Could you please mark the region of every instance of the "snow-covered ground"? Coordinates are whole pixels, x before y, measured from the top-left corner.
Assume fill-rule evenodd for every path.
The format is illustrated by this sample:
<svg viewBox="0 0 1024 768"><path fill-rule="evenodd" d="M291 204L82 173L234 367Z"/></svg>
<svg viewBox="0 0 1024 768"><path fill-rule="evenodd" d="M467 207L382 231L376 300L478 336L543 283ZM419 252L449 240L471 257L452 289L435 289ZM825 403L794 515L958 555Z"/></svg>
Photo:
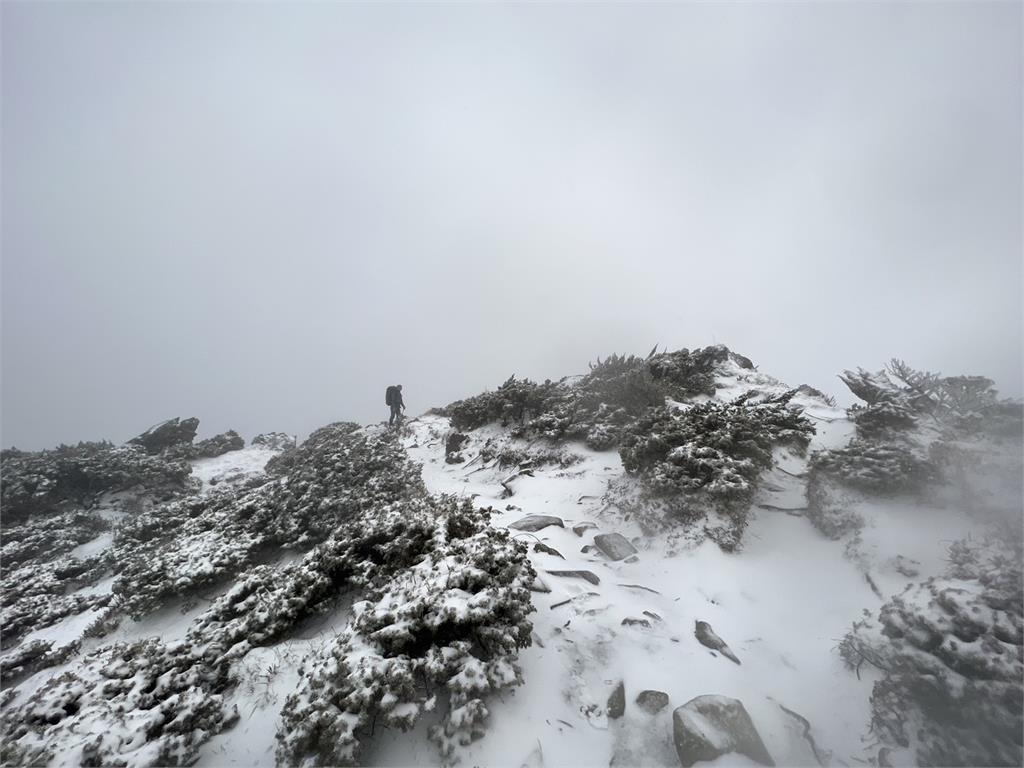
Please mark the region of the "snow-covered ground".
<svg viewBox="0 0 1024 768"><path fill-rule="evenodd" d="M879 747L869 734L871 689L878 673L867 666L856 675L843 665L837 647L852 624L915 582L945 571L949 544L968 535L977 525L963 505L925 501L922 497L850 498L849 508L865 522L857 535L830 540L806 518L808 458L780 448L756 495L740 549L728 554L711 540L688 547L642 531L609 490L630 483L617 450L595 451L578 442L557 447L577 461L537 465L519 476L479 453L486 444L528 452L551 448L540 441L516 440L496 423L474 430L462 450L464 462L445 462L445 440L452 427L446 416L426 415L409 421L401 436L409 457L420 465L428 492L471 499L478 508L491 508L491 523L525 542L538 577L533 594L533 644L519 655L524 684L487 703L491 719L485 736L462 751L462 765L559 766L678 766L672 735L672 710L701 695L724 696L741 700L777 765L874 764ZM302 678L304 661L347 625L351 605L341 601L276 644L251 649L233 665L229 704L237 706L240 722L201 745L198 766L273 766L282 706ZM82 655L107 644L158 637L166 643L184 638L190 626L230 584L222 584L211 594L167 606L136 622L126 617L100 640L83 635L108 609L88 610L27 635L21 642L52 641L54 650L79 643ZM361 754L365 764L387 766L436 764L440 756L426 734L437 713L425 716L408 734L378 728ZM277 452L257 446L191 462L202 492L256 475ZM818 429L808 452L845 446L855 431L845 412L812 394L793 398ZM729 400L754 387L765 394L786 390L779 381L728 363L714 399ZM636 556L612 562L594 544L595 535L620 533L638 549ZM74 664L75 658L29 676L15 685L23 699ZM113 533L104 532L72 549L70 555L83 561L111 547ZM635 699L644 690L664 691L671 703L655 715L645 713ZM696 623L706 621L731 651L716 651L697 641ZM554 516L562 522L526 532L514 524L528 515ZM122 499L109 498L96 511L116 524L123 516ZM609 698L621 682L625 690L625 714L609 718ZM114 576L72 593L86 596L110 593ZM726 753L714 765L754 765L747 757ZM299 555L284 551L276 566Z"/></svg>
<svg viewBox="0 0 1024 768"><path fill-rule="evenodd" d="M726 555L711 541L675 556L668 555L663 542L645 538L604 500L608 482L624 475L617 451L595 452L578 443L568 448L583 459L569 468L545 467L514 481L514 496L503 499L505 470L481 468L479 463L445 464L443 438L450 426L444 417L426 415L412 422L406 448L421 463L428 490L473 498L477 505L494 507L493 524L502 528L529 514L559 516L566 527L548 526L534 533L515 533L529 543L534 567L550 592L535 592L534 645L521 654L525 684L492 706L489 734L467 749L467 763L480 765L523 764L539 749L546 765L608 765L679 765L671 742L671 717L652 718L662 727L629 722L643 717L632 700L645 688L669 693L672 708L702 694L721 694L742 700L778 764L801 765L815 757L781 705L810 720L815 741L842 761L865 759L871 677L863 673L860 680L843 667L835 648L853 620L881 603L858 566L844 557L843 544L828 540L798 514L804 503L801 486L790 473L802 472L802 460L792 457L771 473L757 502L779 509L758 509L745 533L743 551ZM373 763L398 766L421 762L428 746L413 734L384 739L373 752ZM618 532L635 541L640 551L636 562L611 562L592 547L594 534ZM742 661L739 666L700 644L694 635L695 621L708 621ZM604 715L608 697L621 679L626 685L627 715L619 722ZM847 439L849 425L834 412L837 421L820 431L817 446ZM589 570L601 580L596 585L582 579L551 575L551 570ZM475 442L502 435L494 426L473 433ZM531 549L535 539L558 551L564 559ZM747 759L732 754L719 761L737 765ZM572 527L589 522L596 526L575 534ZM638 727L655 731L637 740ZM622 623L633 618L649 625Z"/></svg>

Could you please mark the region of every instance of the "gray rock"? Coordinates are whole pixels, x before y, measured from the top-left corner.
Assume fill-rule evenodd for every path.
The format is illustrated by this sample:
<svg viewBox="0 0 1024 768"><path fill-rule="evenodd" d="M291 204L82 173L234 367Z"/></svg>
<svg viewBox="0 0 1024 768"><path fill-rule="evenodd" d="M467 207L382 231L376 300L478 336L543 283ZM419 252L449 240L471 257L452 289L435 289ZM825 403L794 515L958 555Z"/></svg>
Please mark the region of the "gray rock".
<svg viewBox="0 0 1024 768"><path fill-rule="evenodd" d="M625 712L625 696L624 681L620 681L609 697L607 703L607 715L609 719L616 719L622 717Z"/></svg>
<svg viewBox="0 0 1024 768"><path fill-rule="evenodd" d="M696 621L695 628L695 636L700 643L706 647L719 652L737 664L742 664L729 647L713 630L711 626L708 622L700 621Z"/></svg>
<svg viewBox="0 0 1024 768"><path fill-rule="evenodd" d="M229 431L201 441L195 444L196 453L199 457L210 458L216 457L226 453L244 448L245 443L244 439L233 430L227 430Z"/></svg>
<svg viewBox="0 0 1024 768"><path fill-rule="evenodd" d="M582 522L573 526L572 530L577 536L582 537L586 531L597 528L596 524L589 522Z"/></svg>
<svg viewBox="0 0 1024 768"><path fill-rule="evenodd" d="M621 560L636 554L638 550L624 537L618 533L611 533L609 534L599 534L594 536L594 544L605 556L614 561Z"/></svg>
<svg viewBox="0 0 1024 768"><path fill-rule="evenodd" d="M528 515L510 524L507 527L529 532L534 532L549 526L565 527L561 518L555 516L541 515Z"/></svg>
<svg viewBox="0 0 1024 768"><path fill-rule="evenodd" d="M129 444L141 446L149 455L155 455L167 448L182 443L191 443L195 436L199 423L199 419L194 417L182 420L176 417L156 425L128 441Z"/></svg>
<svg viewBox="0 0 1024 768"><path fill-rule="evenodd" d="M600 584L600 580L598 576L589 570L560 570L556 571L546 571L549 575L574 578L581 578L596 586Z"/></svg>
<svg viewBox="0 0 1024 768"><path fill-rule="evenodd" d="M536 542L533 548L535 552L541 552L552 555L564 560L564 556L557 550L540 542Z"/></svg>
<svg viewBox="0 0 1024 768"><path fill-rule="evenodd" d="M641 626L647 628L651 628L649 620L632 617L626 617L621 622L621 626Z"/></svg>
<svg viewBox="0 0 1024 768"><path fill-rule="evenodd" d="M739 753L763 765L774 766L774 762L743 705L739 700L719 695L703 695L695 698L673 711L673 730L675 746L681 765L685 768L689 768L699 761L710 761L728 753Z"/></svg>
<svg viewBox="0 0 1024 768"><path fill-rule="evenodd" d="M661 691L653 690L644 690L636 697L636 702L639 707L650 714L656 714L667 706L670 700L668 694Z"/></svg>

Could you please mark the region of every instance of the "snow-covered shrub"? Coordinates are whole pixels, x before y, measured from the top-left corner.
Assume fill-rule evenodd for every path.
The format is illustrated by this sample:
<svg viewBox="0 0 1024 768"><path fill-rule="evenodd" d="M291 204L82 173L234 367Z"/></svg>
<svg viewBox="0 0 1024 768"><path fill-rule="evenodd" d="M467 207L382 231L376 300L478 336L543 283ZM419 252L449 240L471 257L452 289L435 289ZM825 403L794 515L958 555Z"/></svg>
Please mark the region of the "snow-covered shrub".
<svg viewBox="0 0 1024 768"><path fill-rule="evenodd" d="M5 521L0 558L6 571L28 561L41 557L51 559L68 552L77 546L91 540L109 528L109 523L98 515L78 510L60 514L40 515L21 524L10 525Z"/></svg>
<svg viewBox="0 0 1024 768"><path fill-rule="evenodd" d="M192 632L197 642L210 637L219 655L240 656L254 646L265 644L283 635L302 619L328 606L340 595L351 592L380 589L399 573L421 561L434 549L439 529L448 529L451 520L465 514L465 505L461 508L452 500L436 501L424 498L378 508L364 517L344 521L330 538L310 551L301 561L278 569L260 565L253 569L196 621Z"/></svg>
<svg viewBox="0 0 1024 768"><path fill-rule="evenodd" d="M962 541L951 549L953 565L947 578L933 578L908 588L881 608L877 622L867 618L855 624L839 648L848 667L858 670L865 662L883 673L872 689L872 731L885 745L910 752L910 760L919 765L1020 765L1024 759L1020 740L1024 724L1024 636L1020 550L1004 540L983 542Z"/></svg>
<svg viewBox="0 0 1024 768"><path fill-rule="evenodd" d="M891 432L897 432L912 429L917 425L918 419L908 403L898 398L884 398L864 407L855 406L849 409L850 415L856 426L857 434L865 439L880 438Z"/></svg>
<svg viewBox="0 0 1024 768"><path fill-rule="evenodd" d="M806 488L807 509L806 516L812 524L829 538L838 540L847 534L858 531L865 525L863 516L851 508L847 495L835 480L824 472L814 470L812 465Z"/></svg>
<svg viewBox="0 0 1024 768"><path fill-rule="evenodd" d="M11 567L4 563L2 586L0 593L0 648L8 649L16 645L25 634L57 623L68 616L80 613L86 610L105 606L110 601L110 595L73 595L74 590L97 581L107 573L110 564L104 555L78 559L58 549L53 560L47 560L42 556L20 562ZM60 536L55 534L54 538L60 542Z"/></svg>
<svg viewBox="0 0 1024 768"><path fill-rule="evenodd" d="M528 379L518 379L513 375L494 391L489 391L448 405L442 412L451 418L452 426L459 431L469 431L495 421L499 422L504 426L514 422L521 423L530 415L540 411L545 397L557 386L549 381L542 384L538 384Z"/></svg>
<svg viewBox="0 0 1024 768"><path fill-rule="evenodd" d="M266 469L274 478L253 489L230 488L159 507L126 523L116 532L114 557L124 556L124 564L113 591L122 597L125 610L134 616L141 616L173 597L186 596L255 564L262 552L284 548L307 548L319 543L348 522L360 522L364 515L385 506L426 495L418 467L410 462L393 432L370 436L352 424L340 423L318 429L300 446L269 461Z"/></svg>
<svg viewBox="0 0 1024 768"><path fill-rule="evenodd" d="M684 349L675 352L656 355L647 361L647 368L655 379L668 385L675 399L683 399L697 395L714 396L716 389L715 372L720 365L730 358L730 351L723 345L715 345L691 351ZM749 361L741 356L736 356L747 364L741 363L741 367L752 367Z"/></svg>
<svg viewBox="0 0 1024 768"><path fill-rule="evenodd" d="M812 456L811 471L828 474L855 488L874 493L914 492L921 489L924 484L935 477L935 466L913 443L895 440L880 442L855 436L846 447L818 452Z"/></svg>
<svg viewBox="0 0 1024 768"><path fill-rule="evenodd" d="M901 360L893 359L882 372L871 373L858 368L857 372L845 371L839 376L854 394L870 406L889 404L889 417L902 420L904 428L910 426L908 416L926 414L932 417L932 423L945 428L966 432L980 432L1019 436L1024 422L1024 406L1018 401L1000 399L991 379L980 376L956 376L944 377L940 374L914 369Z"/></svg>
<svg viewBox="0 0 1024 768"><path fill-rule="evenodd" d="M37 640L23 644L0 657L0 682L6 686L39 670L62 663L78 649L73 643L58 649L53 649L53 641ZM7 764L6 761L0 760L0 764Z"/></svg>
<svg viewBox="0 0 1024 768"><path fill-rule="evenodd" d="M54 760L62 764L93 765L181 766L194 763L199 745L238 719L237 709L227 705L223 694L228 684L227 667L210 663L210 652L185 642L166 644L154 639L129 645L115 644L98 650L83 659L74 669L51 679L23 702L6 707L0 719L5 765L39 765Z"/></svg>
<svg viewBox="0 0 1024 768"><path fill-rule="evenodd" d="M730 358L742 365L745 360L720 345L691 351L684 349L673 353L651 354L648 358L614 355L591 364L589 372L583 376L540 384L512 377L496 390L453 403L437 412L449 416L455 429L469 431L493 421L512 427L513 435L525 437L542 437L552 441L581 440L595 450L606 450L619 444L626 429L648 408L663 405L667 396L681 401L699 395L714 395L716 388L715 372Z"/></svg>
<svg viewBox="0 0 1024 768"><path fill-rule="evenodd" d="M356 605L351 623L308 668L300 687L285 703L278 738L278 762L291 764L358 765L360 742L375 725L409 730L425 711L446 705L444 717L429 733L446 762L453 760L458 747L482 735L488 715L484 698L522 681L516 661L519 649L530 645L531 624L526 617L533 610L528 589L534 577L523 545L487 525L485 513L466 504L450 508L445 525L437 530L436 548L418 566L403 570Z"/></svg>
<svg viewBox="0 0 1024 768"><path fill-rule="evenodd" d="M772 450L775 445L788 445L800 452L805 451L815 427L798 410L787 405L795 392L790 391L755 401L748 394L727 403L705 402L682 410L664 406L648 410L625 434L620 453L626 472L639 476L652 495L677 498L683 517L703 514L703 507L712 506L728 515L736 531L741 532L746 523L746 513L760 475L773 464Z"/></svg>
<svg viewBox="0 0 1024 768"><path fill-rule="evenodd" d="M192 468L186 463L149 455L139 446L115 446L108 442L87 443L36 452L24 452L13 448L0 451L0 500L7 525L23 522L30 514L58 512L63 506L88 506L103 492L122 490L139 485L162 498L169 498L189 490L188 480Z"/></svg>

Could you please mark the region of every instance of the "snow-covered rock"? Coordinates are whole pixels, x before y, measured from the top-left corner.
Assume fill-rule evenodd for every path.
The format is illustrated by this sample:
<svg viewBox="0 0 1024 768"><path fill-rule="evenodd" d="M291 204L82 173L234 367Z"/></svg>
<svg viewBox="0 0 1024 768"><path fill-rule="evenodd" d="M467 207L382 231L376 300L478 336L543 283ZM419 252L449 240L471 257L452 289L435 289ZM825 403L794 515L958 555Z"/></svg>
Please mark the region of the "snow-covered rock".
<svg viewBox="0 0 1024 768"><path fill-rule="evenodd" d="M775 763L743 704L739 700L719 695L701 695L673 711L673 732L675 745L680 762L684 768L689 768L699 762L714 760L723 755L733 752L743 755L763 765L774 767Z"/></svg>

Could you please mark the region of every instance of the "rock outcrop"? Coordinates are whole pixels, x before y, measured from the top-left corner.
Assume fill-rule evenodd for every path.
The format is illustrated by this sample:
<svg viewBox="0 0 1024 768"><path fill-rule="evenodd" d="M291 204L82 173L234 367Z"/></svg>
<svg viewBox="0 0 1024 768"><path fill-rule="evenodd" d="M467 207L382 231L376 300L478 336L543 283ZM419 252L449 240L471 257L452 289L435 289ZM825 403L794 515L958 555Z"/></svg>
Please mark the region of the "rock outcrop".
<svg viewBox="0 0 1024 768"><path fill-rule="evenodd" d="M704 695L695 698L673 711L673 731L676 750L682 767L689 768L698 762L714 760L723 755L733 752L744 755L763 765L774 766L774 762L763 742L743 704L739 700L719 695Z"/></svg>
<svg viewBox="0 0 1024 768"><path fill-rule="evenodd" d="M129 440L128 444L141 446L149 455L155 455L172 446L182 443L192 443L199 425L199 419L194 417L182 420L176 417L155 425L136 437Z"/></svg>

